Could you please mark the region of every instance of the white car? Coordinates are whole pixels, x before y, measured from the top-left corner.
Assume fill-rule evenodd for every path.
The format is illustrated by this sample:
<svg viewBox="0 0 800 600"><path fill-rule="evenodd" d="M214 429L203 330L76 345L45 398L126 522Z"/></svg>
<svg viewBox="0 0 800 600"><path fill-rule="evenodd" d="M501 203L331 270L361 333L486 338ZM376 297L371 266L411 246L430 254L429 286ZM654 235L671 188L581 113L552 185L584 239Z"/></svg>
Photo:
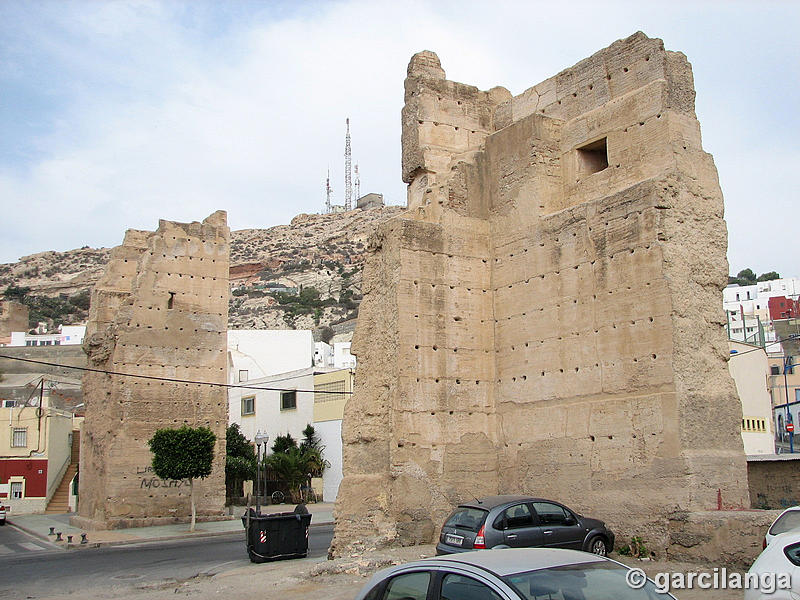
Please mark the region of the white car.
<svg viewBox="0 0 800 600"><path fill-rule="evenodd" d="M751 585L745 586L745 600L797 600L800 596L800 531L795 530L774 535L772 540L758 557L751 567L746 576L750 578ZM751 584L756 581L760 584L756 587Z"/></svg>
<svg viewBox="0 0 800 600"><path fill-rule="evenodd" d="M553 548L508 548L465 552L425 559L388 568L376 573L360 592L355 600L639 600L676 600L670 593L659 593L653 581L646 579L643 571L632 569L608 558L582 551Z"/></svg>
<svg viewBox="0 0 800 600"><path fill-rule="evenodd" d="M776 535L800 528L800 506L794 506L786 509L772 524L765 535L764 548L769 544Z"/></svg>

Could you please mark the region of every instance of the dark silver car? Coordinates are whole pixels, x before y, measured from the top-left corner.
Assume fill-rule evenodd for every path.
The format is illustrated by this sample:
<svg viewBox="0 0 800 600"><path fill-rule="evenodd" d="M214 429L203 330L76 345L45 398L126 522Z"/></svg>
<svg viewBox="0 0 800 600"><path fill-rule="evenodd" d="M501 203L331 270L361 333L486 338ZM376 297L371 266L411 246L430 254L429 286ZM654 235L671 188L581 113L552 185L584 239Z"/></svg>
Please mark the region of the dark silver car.
<svg viewBox="0 0 800 600"><path fill-rule="evenodd" d="M388 568L375 574L357 596L355 600L676 600L669 593L661 593L653 582L644 578L643 572L631 570L626 566L607 558L572 550L533 548L470 552L426 559Z"/></svg>
<svg viewBox="0 0 800 600"><path fill-rule="evenodd" d="M614 535L603 522L580 515L560 503L540 498L504 495L487 497L460 505L451 514L444 523L437 546L437 555L450 554L478 549L504 548L543 547L581 550L604 556L614 548Z"/></svg>

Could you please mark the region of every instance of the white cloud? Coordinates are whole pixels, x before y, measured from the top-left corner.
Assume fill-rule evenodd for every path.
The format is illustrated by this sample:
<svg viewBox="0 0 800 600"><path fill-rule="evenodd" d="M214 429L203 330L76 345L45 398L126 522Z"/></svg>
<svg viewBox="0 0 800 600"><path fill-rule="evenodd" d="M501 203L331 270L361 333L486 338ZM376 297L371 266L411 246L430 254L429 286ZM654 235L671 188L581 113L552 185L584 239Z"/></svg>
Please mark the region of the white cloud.
<svg viewBox="0 0 800 600"><path fill-rule="evenodd" d="M790 99L796 97L797 45L789 24L797 22L795 8L761 10L741 4L671 4L654 7L636 4L424 2L344 2L303 5L254 3L96 2L30 6L0 18L0 58L13 57L13 64L0 72L0 86L27 86L27 93L46 99L27 113L18 107L23 135L26 117L47 124L47 133L13 139L27 160L0 162L0 197L6 216L0 263L34 251L119 243L126 227L153 229L158 219L194 220L226 208L232 228L263 227L286 222L299 212L317 212L323 207L325 170L330 167L336 202L342 202L344 118L351 117L354 160L360 164L363 191L383 192L390 203L404 203L406 190L400 179L400 113L406 64L413 53L426 48L438 52L449 78L487 88L500 84L517 93L637 29L664 38L668 48L685 51L694 66L705 146L715 154L728 202L732 269L776 270L797 275L791 256L799 250L786 219L767 225L770 216L798 196L787 180L795 157L789 137L798 124ZM764 85L776 85L770 118L754 117L764 110ZM763 228L746 219L757 193ZM774 239L786 241L780 252ZM742 29L749 35L743 50Z"/></svg>

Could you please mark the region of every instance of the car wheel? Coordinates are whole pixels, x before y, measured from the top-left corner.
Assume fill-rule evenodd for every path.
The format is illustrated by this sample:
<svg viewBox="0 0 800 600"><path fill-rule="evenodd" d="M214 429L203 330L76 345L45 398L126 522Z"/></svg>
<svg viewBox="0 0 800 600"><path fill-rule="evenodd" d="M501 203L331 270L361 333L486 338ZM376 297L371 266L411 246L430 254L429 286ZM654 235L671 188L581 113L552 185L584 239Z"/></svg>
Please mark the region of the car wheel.
<svg viewBox="0 0 800 600"><path fill-rule="evenodd" d="M607 556L607 550L606 541L600 536L595 536L590 539L588 546L588 550L593 554L601 556Z"/></svg>

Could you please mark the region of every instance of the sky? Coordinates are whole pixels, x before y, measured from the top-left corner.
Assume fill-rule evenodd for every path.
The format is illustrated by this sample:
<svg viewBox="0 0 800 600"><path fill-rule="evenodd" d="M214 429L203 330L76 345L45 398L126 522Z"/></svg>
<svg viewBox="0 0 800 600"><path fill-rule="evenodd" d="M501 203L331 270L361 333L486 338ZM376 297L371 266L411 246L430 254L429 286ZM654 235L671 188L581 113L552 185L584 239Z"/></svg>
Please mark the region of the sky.
<svg viewBox="0 0 800 600"><path fill-rule="evenodd" d="M1 211L0 264L40 251L119 245L127 228L154 230L160 218L179 221L201 220L216 210L227 210L231 229L259 228L288 223L294 215L324 210L326 172L330 169L334 204L343 204L345 119L350 117L353 155L361 173L361 193L382 192L388 204L405 205L406 191L401 179L400 116L407 63L414 52L430 49L438 54L449 79L488 89L500 84L516 94L637 30L664 40L667 49L685 52L693 67L704 149L714 156L725 198L731 273L750 267L758 273L775 270L783 276L800 276L796 263L800 248L792 210L798 204L800 49L800 2L618 2L484 2L438 0L306 2L294 1L71 1L0 0L0 206Z"/></svg>

